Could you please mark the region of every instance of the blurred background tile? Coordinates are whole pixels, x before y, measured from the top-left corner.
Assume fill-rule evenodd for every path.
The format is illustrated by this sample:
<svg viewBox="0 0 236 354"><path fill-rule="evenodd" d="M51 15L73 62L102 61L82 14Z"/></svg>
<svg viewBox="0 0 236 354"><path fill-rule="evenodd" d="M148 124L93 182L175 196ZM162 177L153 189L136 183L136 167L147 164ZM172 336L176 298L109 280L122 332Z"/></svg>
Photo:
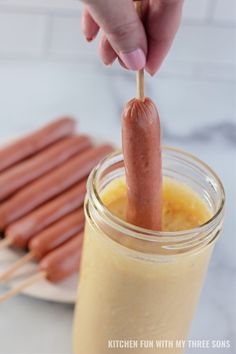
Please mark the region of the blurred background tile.
<svg viewBox="0 0 236 354"><path fill-rule="evenodd" d="M185 61L206 63L205 62L226 64L231 65L235 65L235 48L234 44L236 39L236 28L215 27L209 24L203 25L189 24L191 25L184 24L180 29L176 37L176 39L168 57L170 59Z"/></svg>
<svg viewBox="0 0 236 354"><path fill-rule="evenodd" d="M193 0L188 0L186 1L185 2L183 12L183 19L186 20L204 20L208 17L207 16L209 5L209 0L197 0L199 1Z"/></svg>
<svg viewBox="0 0 236 354"><path fill-rule="evenodd" d="M57 60L68 58L66 59L76 60L80 59L81 60L90 60L94 59L94 55L97 51L97 46L96 42L88 44L83 35L80 29L80 19L77 17L73 17L53 16L52 20L51 29L51 45L49 49L49 57L52 58L59 59Z"/></svg>
<svg viewBox="0 0 236 354"><path fill-rule="evenodd" d="M24 56L25 58L38 57L42 57L43 52L44 48L44 40L46 25L46 18L42 15L8 14L0 12L0 57L4 58L16 58L19 56Z"/></svg>
<svg viewBox="0 0 236 354"><path fill-rule="evenodd" d="M216 0L216 4L214 13L213 14L213 19L221 23L223 23L226 25L231 25L229 24L236 25L236 4L235 0Z"/></svg>
<svg viewBox="0 0 236 354"><path fill-rule="evenodd" d="M5 8L17 8L21 7L22 10L29 9L44 9L48 10L52 9L53 11L60 10L74 10L81 9L81 2L78 0L0 0L0 5L5 6Z"/></svg>

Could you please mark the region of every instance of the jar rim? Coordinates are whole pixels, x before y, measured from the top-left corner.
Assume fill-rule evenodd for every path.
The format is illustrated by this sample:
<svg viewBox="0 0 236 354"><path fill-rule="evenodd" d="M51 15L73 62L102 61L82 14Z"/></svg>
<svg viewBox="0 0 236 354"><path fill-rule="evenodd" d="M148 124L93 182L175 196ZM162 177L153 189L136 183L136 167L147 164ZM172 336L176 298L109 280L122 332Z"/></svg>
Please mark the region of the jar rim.
<svg viewBox="0 0 236 354"><path fill-rule="evenodd" d="M220 204L216 211L210 219L203 224L191 229L189 229L178 231L161 231L151 230L131 224L126 221L121 219L112 213L101 200L97 187L97 179L103 165L112 159L119 156L123 156L122 151L118 150L105 157L92 171L88 179L87 186L87 190L99 214L106 218L112 226L122 232L128 233L129 236L147 241L166 243L167 242L191 240L194 236L205 233L209 234L213 230L214 230L221 221L224 213L225 201L225 191L221 180L211 167L200 159L193 155L177 148L166 146L162 146L162 152L176 153L181 157L190 159L192 162L196 163L210 173L214 179L220 191Z"/></svg>

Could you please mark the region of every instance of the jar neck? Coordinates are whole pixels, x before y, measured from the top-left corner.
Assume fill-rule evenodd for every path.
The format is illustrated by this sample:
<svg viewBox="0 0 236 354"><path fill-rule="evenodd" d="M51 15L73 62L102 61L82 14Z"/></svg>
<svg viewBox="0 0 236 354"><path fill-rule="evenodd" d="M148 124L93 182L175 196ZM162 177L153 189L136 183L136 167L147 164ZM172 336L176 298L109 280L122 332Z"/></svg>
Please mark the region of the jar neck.
<svg viewBox="0 0 236 354"><path fill-rule="evenodd" d="M163 173L164 177L170 177L177 181L185 183L195 190L208 206L212 213L212 218L204 224L193 229L175 232L155 231L142 228L130 224L120 219L109 211L103 203L101 199L101 195L105 187L114 180L125 175L123 155L119 152L113 153L103 160L92 172L88 180L88 191L86 201L86 215L88 220L100 231L106 236L123 246L127 247L139 252L163 255L173 255L185 253L197 250L215 241L221 231L223 221L225 196L223 187L221 181L214 172L205 164L193 156L176 149L164 147L162 153Z"/></svg>

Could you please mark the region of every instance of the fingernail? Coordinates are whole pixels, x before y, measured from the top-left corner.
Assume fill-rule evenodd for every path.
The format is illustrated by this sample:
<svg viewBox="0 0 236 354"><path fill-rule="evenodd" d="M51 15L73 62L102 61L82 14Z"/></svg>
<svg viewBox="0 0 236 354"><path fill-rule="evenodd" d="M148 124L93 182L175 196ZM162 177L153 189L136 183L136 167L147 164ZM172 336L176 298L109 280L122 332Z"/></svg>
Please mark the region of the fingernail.
<svg viewBox="0 0 236 354"><path fill-rule="evenodd" d="M89 42L93 41L94 37L86 37L86 40Z"/></svg>
<svg viewBox="0 0 236 354"><path fill-rule="evenodd" d="M138 49L128 53L121 52L119 55L121 59L128 68L132 70L139 70L144 68L146 63L146 58L144 53L142 49L138 48Z"/></svg>
<svg viewBox="0 0 236 354"><path fill-rule="evenodd" d="M149 75L153 77L155 75L156 71L153 71L146 67L145 68L145 69Z"/></svg>
<svg viewBox="0 0 236 354"><path fill-rule="evenodd" d="M117 57L115 57L113 58L108 61L109 60L105 61L103 59L103 63L107 66L112 66L115 61Z"/></svg>

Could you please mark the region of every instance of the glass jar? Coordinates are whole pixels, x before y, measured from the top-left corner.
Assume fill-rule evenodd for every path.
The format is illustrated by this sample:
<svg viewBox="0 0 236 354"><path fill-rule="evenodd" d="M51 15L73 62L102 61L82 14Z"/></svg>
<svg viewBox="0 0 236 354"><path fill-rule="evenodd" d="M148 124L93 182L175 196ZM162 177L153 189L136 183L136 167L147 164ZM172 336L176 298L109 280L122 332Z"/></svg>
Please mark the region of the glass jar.
<svg viewBox="0 0 236 354"><path fill-rule="evenodd" d="M198 194L212 212L212 218L204 224L191 230L172 232L161 232L144 229L127 223L114 215L106 208L101 199L101 193L110 182L125 174L123 156L119 151L107 157L94 169L89 178L87 196L85 204L86 224L82 264L78 296L75 312L74 333L74 354L139 353L182 353L183 349L178 341L186 339L188 334L213 248L222 228L224 212L224 190L221 182L215 173L205 164L194 156L172 148L163 147L162 155L164 176L186 184Z"/></svg>

